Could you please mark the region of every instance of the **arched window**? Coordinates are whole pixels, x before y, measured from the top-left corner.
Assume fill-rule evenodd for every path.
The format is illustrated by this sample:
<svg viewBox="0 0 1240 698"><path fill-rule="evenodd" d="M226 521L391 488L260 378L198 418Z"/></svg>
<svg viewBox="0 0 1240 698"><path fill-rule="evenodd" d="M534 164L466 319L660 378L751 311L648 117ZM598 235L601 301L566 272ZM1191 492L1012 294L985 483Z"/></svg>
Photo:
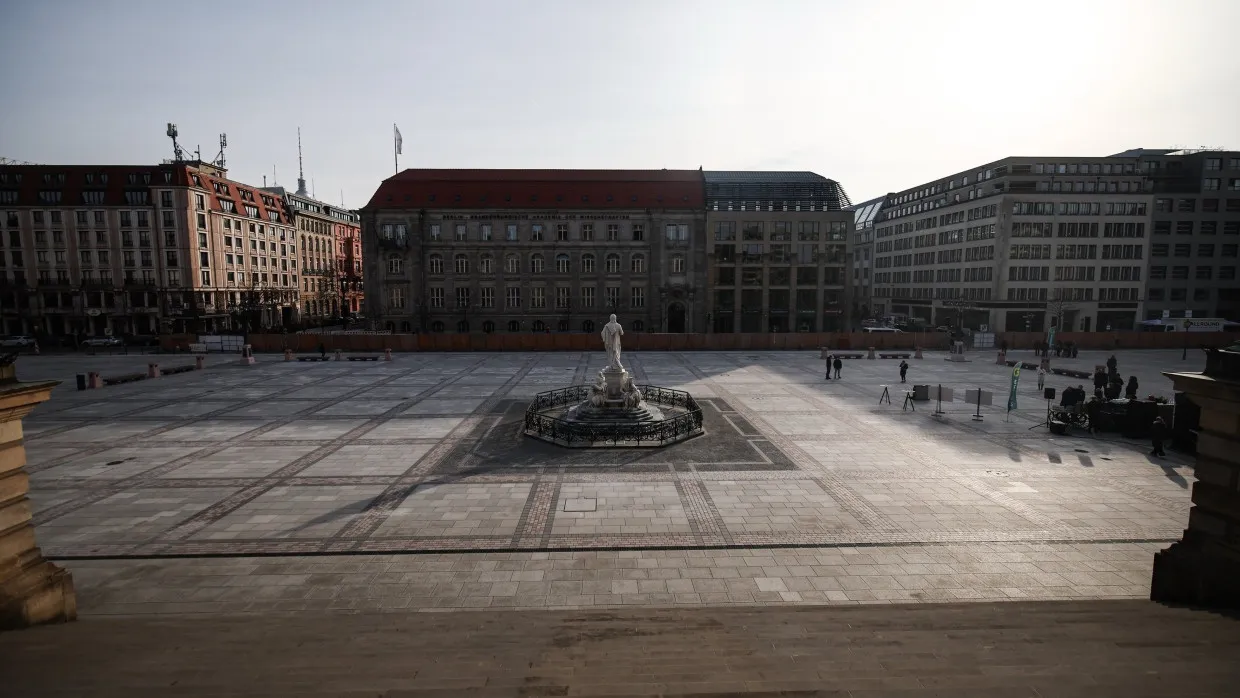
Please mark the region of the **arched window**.
<svg viewBox="0 0 1240 698"><path fill-rule="evenodd" d="M495 331L495 323L489 320L483 322L482 326L484 333L491 333Z"/></svg>
<svg viewBox="0 0 1240 698"><path fill-rule="evenodd" d="M465 333L469 332L469 324L466 320L457 321L456 328L457 333Z"/></svg>
<svg viewBox="0 0 1240 698"><path fill-rule="evenodd" d="M613 253L607 255L605 259L606 269L606 273L616 273L620 271L620 255Z"/></svg>
<svg viewBox="0 0 1240 698"><path fill-rule="evenodd" d="M479 264L479 271L483 274L493 274L493 260L492 256L488 254L489 255L482 255Z"/></svg>
<svg viewBox="0 0 1240 698"><path fill-rule="evenodd" d="M455 273L460 274L469 274L469 260L467 255L463 254L457 254L454 258L454 263Z"/></svg>
<svg viewBox="0 0 1240 698"><path fill-rule="evenodd" d="M530 273L542 273L544 270L544 257L540 254L533 254L530 258Z"/></svg>
<svg viewBox="0 0 1240 698"><path fill-rule="evenodd" d="M434 254L429 256L429 273L434 274L443 274L444 268L443 256L436 254Z"/></svg>
<svg viewBox="0 0 1240 698"><path fill-rule="evenodd" d="M533 322L532 328L534 332L543 332L546 330L546 326L544 322L540 320L537 320Z"/></svg>
<svg viewBox="0 0 1240 698"><path fill-rule="evenodd" d="M509 332L518 332L520 329L520 322L515 320L510 320L507 324L507 328Z"/></svg>
<svg viewBox="0 0 1240 698"><path fill-rule="evenodd" d="M398 255L393 255L388 258L387 265L387 274L398 275L403 273L403 261Z"/></svg>
<svg viewBox="0 0 1240 698"><path fill-rule="evenodd" d="M595 270L595 256L592 254L584 254L581 259L582 273L593 273Z"/></svg>
<svg viewBox="0 0 1240 698"><path fill-rule="evenodd" d="M585 320L582 324L582 328L583 332L594 332L595 328L595 323L591 320Z"/></svg>
<svg viewBox="0 0 1240 698"><path fill-rule="evenodd" d="M569 273L571 268L569 255L561 253L556 256L555 260L557 273Z"/></svg>
<svg viewBox="0 0 1240 698"><path fill-rule="evenodd" d="M511 274L519 273L520 267L519 257L515 254L508 254L505 258L505 272Z"/></svg>
<svg viewBox="0 0 1240 698"><path fill-rule="evenodd" d="M636 332L644 331L644 322L640 320L637 320L632 323L632 330Z"/></svg>
<svg viewBox="0 0 1240 698"><path fill-rule="evenodd" d="M684 273L685 269L685 261L683 255L674 255L672 258L672 273Z"/></svg>
<svg viewBox="0 0 1240 698"><path fill-rule="evenodd" d="M569 327L569 321L561 319L558 323L558 330L562 332L568 331Z"/></svg>
<svg viewBox="0 0 1240 698"><path fill-rule="evenodd" d="M638 274L645 272L645 259L643 254L634 254L631 258L631 272Z"/></svg>
<svg viewBox="0 0 1240 698"><path fill-rule="evenodd" d="M444 322L436 320L431 325L431 329L433 332L440 333L444 331Z"/></svg>

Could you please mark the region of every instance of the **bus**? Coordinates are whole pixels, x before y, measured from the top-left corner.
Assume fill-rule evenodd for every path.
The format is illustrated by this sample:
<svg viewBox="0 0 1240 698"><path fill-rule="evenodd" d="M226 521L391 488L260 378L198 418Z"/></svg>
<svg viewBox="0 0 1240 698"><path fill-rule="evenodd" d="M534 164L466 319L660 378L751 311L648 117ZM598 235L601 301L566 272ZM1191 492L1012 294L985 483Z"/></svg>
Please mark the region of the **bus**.
<svg viewBox="0 0 1240 698"><path fill-rule="evenodd" d="M1163 318L1159 319L1149 320L1140 323L1140 331L1147 332L1240 332L1240 323L1233 322L1222 318Z"/></svg>

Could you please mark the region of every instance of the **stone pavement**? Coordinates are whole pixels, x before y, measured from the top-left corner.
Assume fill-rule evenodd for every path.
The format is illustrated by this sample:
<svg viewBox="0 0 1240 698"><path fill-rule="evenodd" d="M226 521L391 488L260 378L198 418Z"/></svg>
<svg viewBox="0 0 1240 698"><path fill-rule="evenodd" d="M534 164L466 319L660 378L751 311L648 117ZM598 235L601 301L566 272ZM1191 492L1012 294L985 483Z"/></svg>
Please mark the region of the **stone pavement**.
<svg viewBox="0 0 1240 698"><path fill-rule="evenodd" d="M1240 677L1240 622L1223 615L1141 602L942 604L909 607L694 609L625 609L608 612L486 612L178 618L86 618L76 623L0 635L0 670L6 695L96 697L131 696L425 698L455 696L498 698L545 696L830 696L836 698L1191 698L1233 696Z"/></svg>
<svg viewBox="0 0 1240 698"><path fill-rule="evenodd" d="M353 603L381 575L409 575L380 595L402 609L489 606L581 607L630 603L875 602L1035 597L1146 596L1151 553L1177 538L1186 522L1191 468L1184 458L1149 459L1146 445L1118 439L1052 436L1038 426L1047 409L1028 374L1022 379L1017 412L983 407L984 421L971 421L972 406L957 402L902 411L898 390L890 407L877 398L897 372L897 361L848 361L841 381L824 381L816 352L632 353L623 359L639 382L691 391L703 403L707 435L666 449L572 451L529 440L519 434L525 402L536 392L584 382L604 364L601 353L401 354L392 363L298 363L262 355L256 367L227 366L95 391L60 393L27 420L27 444L40 546L78 576L83 612L188 611L247 610ZM1003 404L1011 374L988 353L962 365L932 353L912 362L911 381L992 390ZM1170 393L1157 368L1201 369L1200 353L1181 363L1178 352L1120 352L1120 373L1138 370L1145 392ZM246 600L227 588L263 589Z"/></svg>

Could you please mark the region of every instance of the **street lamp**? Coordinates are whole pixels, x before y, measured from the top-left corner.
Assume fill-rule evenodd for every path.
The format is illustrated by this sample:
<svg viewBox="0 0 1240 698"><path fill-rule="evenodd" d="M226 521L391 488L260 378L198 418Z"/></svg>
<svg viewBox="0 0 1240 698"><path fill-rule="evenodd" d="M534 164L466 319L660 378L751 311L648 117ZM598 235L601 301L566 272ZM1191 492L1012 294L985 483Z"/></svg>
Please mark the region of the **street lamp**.
<svg viewBox="0 0 1240 698"><path fill-rule="evenodd" d="M1184 325L1184 340L1182 352L1182 360L1186 360L1187 350L1189 342L1188 336L1189 330L1193 323L1189 320L1185 320Z"/></svg>

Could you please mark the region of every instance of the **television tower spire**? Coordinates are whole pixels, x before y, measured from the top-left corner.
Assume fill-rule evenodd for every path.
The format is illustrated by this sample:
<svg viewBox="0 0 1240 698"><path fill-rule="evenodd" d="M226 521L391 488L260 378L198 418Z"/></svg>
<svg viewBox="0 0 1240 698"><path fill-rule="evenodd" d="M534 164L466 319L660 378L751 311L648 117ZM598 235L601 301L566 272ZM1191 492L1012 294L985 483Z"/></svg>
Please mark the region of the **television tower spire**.
<svg viewBox="0 0 1240 698"><path fill-rule="evenodd" d="M299 126L297 130L298 138L298 150L299 176L297 181L298 187L296 193L301 196L306 196L307 193L302 162L302 152L300 134L300 129Z"/></svg>

